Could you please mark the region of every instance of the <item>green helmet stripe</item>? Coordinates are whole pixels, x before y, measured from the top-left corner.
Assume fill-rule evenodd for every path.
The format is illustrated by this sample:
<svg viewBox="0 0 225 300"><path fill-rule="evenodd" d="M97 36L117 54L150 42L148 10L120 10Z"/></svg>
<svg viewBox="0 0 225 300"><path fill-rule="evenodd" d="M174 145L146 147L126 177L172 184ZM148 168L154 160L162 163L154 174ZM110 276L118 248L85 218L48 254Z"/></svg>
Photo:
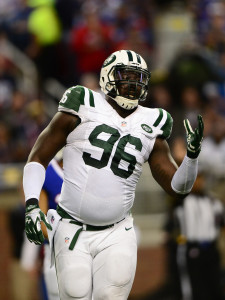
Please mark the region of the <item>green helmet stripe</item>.
<svg viewBox="0 0 225 300"><path fill-rule="evenodd" d="M142 64L141 63L141 59L139 54L136 54L138 63Z"/></svg>
<svg viewBox="0 0 225 300"><path fill-rule="evenodd" d="M89 100L89 102L91 107L95 107L94 99L93 92L89 89L88 88L89 92L89 97L90 95Z"/></svg>
<svg viewBox="0 0 225 300"><path fill-rule="evenodd" d="M128 57L129 61L133 61L133 56L131 52L132 51L127 50Z"/></svg>
<svg viewBox="0 0 225 300"><path fill-rule="evenodd" d="M163 111L160 107L159 109L159 115L155 122L154 122L153 126L157 127L161 121L163 117Z"/></svg>

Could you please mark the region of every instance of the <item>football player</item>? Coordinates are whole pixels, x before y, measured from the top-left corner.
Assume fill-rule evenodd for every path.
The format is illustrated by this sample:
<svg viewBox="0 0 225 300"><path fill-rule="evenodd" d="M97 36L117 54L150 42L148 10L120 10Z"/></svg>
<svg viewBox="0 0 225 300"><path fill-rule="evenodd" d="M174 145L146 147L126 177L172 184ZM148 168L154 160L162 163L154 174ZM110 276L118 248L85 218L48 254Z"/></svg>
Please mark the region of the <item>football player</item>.
<svg viewBox="0 0 225 300"><path fill-rule="evenodd" d="M59 103L59 110L46 128L39 136L30 154L24 169L23 184L26 203L26 215L25 226L28 240L40 245L44 240L39 221L44 222L48 229L48 234L57 272L60 298L64 300L77 298L89 300L93 291L94 299L127 299L131 289L135 274L137 253L137 246L131 211L133 205L136 185L141 174L143 163L148 162L153 176L163 189L172 196L183 197L191 191L198 169L198 156L200 152L203 133L203 118L198 115L198 127L193 131L188 120L184 121L187 137L187 154L178 169L172 158L166 139L170 136L172 128L172 118L168 112L159 108L152 109L140 106L138 102L146 99L150 77L150 73L143 58L133 51L121 50L111 54L103 64L100 75L100 87L105 96L82 86L75 86L67 89ZM45 177L45 169L52 158L63 146L64 179L57 214L52 213L46 217L39 207L38 200Z"/></svg>

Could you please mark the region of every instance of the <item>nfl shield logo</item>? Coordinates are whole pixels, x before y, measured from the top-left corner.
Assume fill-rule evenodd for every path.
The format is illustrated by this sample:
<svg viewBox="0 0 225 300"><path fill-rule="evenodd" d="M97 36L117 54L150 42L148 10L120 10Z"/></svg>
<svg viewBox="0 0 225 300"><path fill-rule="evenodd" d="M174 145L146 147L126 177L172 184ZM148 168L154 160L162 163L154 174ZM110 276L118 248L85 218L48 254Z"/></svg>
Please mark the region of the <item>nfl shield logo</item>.
<svg viewBox="0 0 225 300"><path fill-rule="evenodd" d="M68 243L70 239L71 238L65 237L65 243Z"/></svg>

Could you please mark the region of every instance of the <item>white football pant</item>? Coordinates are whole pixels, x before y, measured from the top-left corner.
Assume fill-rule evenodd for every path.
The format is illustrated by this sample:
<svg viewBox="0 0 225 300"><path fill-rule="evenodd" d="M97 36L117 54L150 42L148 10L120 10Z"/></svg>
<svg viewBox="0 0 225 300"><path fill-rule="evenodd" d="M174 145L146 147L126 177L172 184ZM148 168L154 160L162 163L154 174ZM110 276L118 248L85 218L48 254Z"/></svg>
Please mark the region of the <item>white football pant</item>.
<svg viewBox="0 0 225 300"><path fill-rule="evenodd" d="M91 300L93 295L94 300L126 300L131 290L136 270L137 252L137 245L135 233L133 226L133 218L130 216L124 220L107 229L99 231L82 231L79 236L75 246L73 250L69 250L69 246L76 232L80 227L74 224L69 223L70 220L64 219L60 222L54 238L55 260L60 296L61 300L77 299L82 300Z"/></svg>

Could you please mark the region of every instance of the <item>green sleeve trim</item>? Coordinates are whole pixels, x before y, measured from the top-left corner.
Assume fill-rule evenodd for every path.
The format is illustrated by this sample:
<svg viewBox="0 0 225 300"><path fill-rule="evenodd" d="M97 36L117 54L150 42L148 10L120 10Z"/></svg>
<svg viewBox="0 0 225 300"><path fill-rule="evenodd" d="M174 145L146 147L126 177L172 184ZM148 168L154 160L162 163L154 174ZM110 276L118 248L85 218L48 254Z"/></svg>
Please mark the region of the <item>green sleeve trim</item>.
<svg viewBox="0 0 225 300"><path fill-rule="evenodd" d="M161 129L163 132L162 137L166 139L168 139L170 136L172 131L173 121L173 120L170 114L167 111L167 118L165 123L162 127Z"/></svg>
<svg viewBox="0 0 225 300"><path fill-rule="evenodd" d="M154 122L153 126L156 127L158 126L161 121L163 117L163 111L160 107L159 110L159 115L155 122Z"/></svg>
<svg viewBox="0 0 225 300"><path fill-rule="evenodd" d="M93 92L89 89L88 88L89 92L89 97L90 95L89 100L89 102L91 107L95 107L94 99Z"/></svg>
<svg viewBox="0 0 225 300"><path fill-rule="evenodd" d="M84 105L84 100L85 92L84 87L80 86L76 86L68 89L64 94L59 104L59 105L71 110L73 110L77 112L79 111L80 105Z"/></svg>

